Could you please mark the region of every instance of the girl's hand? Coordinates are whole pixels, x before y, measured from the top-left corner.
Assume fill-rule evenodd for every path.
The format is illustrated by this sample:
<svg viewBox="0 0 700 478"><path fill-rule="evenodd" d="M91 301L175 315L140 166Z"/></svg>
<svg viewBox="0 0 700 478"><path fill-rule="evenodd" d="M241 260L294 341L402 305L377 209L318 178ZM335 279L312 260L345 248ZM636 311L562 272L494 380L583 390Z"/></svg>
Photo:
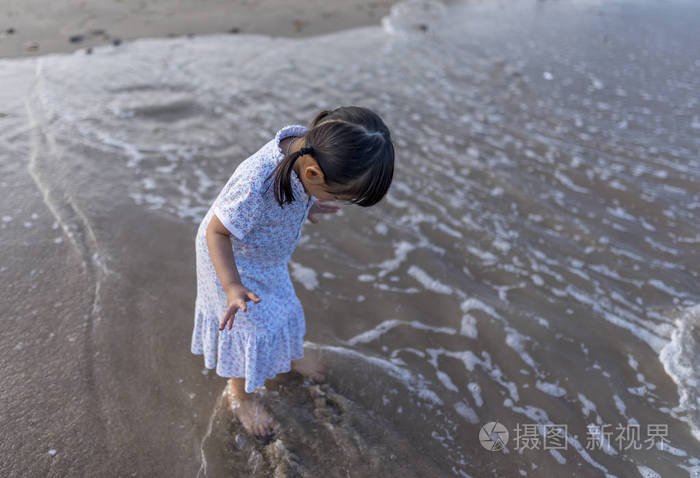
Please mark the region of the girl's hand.
<svg viewBox="0 0 700 478"><path fill-rule="evenodd" d="M338 211L340 208L340 206L331 203L318 200L315 200L310 209L307 218L310 222L314 223L318 223L319 219L314 216L314 214L319 213L329 213Z"/></svg>
<svg viewBox="0 0 700 478"><path fill-rule="evenodd" d="M227 322L229 322L229 330L233 329L232 328L236 312L239 308L245 312L247 309L246 300L252 300L258 304L261 300L256 294L241 284L235 284L225 289L227 298L228 308L221 321L219 328L219 330L223 330L225 327Z"/></svg>

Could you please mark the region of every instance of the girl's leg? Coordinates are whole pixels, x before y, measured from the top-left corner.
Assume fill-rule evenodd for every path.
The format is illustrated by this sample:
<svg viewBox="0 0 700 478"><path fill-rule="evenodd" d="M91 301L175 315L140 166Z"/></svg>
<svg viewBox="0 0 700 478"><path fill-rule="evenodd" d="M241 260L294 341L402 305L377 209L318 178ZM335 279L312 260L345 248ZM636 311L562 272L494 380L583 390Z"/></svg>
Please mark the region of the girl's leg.
<svg viewBox="0 0 700 478"><path fill-rule="evenodd" d="M255 393L249 393L244 390L245 382L245 378L235 378L230 378L231 387L233 394L241 405L232 410L244 426L248 433L263 436L272 432L278 425L274 419L265 409Z"/></svg>

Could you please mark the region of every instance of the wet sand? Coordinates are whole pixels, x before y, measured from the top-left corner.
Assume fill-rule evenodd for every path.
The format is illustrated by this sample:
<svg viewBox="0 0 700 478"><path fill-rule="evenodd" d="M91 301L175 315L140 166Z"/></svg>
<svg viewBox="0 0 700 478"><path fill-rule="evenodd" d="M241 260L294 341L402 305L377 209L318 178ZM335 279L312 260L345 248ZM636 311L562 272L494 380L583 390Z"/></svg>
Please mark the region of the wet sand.
<svg viewBox="0 0 700 478"><path fill-rule="evenodd" d="M194 299L193 256L182 253L193 248L191 229L156 213L152 214L121 204L94 214L75 197L58 198L64 192L58 188L43 188L48 170L41 166L42 159L61 160L60 153L52 154L50 137L28 116L26 125L37 129L20 128L7 132L5 139L15 134L29 141L15 141L16 149L1 146L2 199L2 311L2 431L0 473L4 476L129 476L194 476L199 466L193 459L206 421L200 417L211 409L214 387L187 353L173 354L168 351L188 349L191 325L188 312ZM107 252L102 244L122 244L119 269L102 269L100 257ZM76 219L76 226L63 231L56 217ZM17 100L4 89L2 101L6 108ZM195 401L184 392L185 388L200 390ZM13 82L10 92L21 93L24 85ZM162 276L163 264L167 264L167 281ZM19 162L6 161L7 157L24 158ZM4 86L13 78L2 77ZM16 114L25 108L11 108Z"/></svg>
<svg viewBox="0 0 700 478"><path fill-rule="evenodd" d="M44 0L7 0L0 7L0 58L43 55L49 53L66 52L147 37L164 37L221 33L252 33L272 36L303 37L377 23L388 13L395 0L353 0L328 2L317 0L286 1L282 0L188 0L175 2L167 0L135 0L86 2L78 0L53 0L48 7ZM455 0L447 0L445 4L455 3Z"/></svg>

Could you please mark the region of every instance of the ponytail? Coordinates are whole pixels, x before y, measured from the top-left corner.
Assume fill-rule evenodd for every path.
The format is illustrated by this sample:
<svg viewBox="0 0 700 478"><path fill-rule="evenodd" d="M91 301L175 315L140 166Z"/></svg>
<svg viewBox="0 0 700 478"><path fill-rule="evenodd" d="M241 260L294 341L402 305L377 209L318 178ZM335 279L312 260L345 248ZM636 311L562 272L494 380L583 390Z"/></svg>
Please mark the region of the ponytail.
<svg viewBox="0 0 700 478"><path fill-rule="evenodd" d="M294 200L291 178L294 163L299 157L313 152L311 147L307 146L291 153L283 158L271 173L267 176L266 181L274 175L274 194L277 201L281 206L285 204L291 204Z"/></svg>

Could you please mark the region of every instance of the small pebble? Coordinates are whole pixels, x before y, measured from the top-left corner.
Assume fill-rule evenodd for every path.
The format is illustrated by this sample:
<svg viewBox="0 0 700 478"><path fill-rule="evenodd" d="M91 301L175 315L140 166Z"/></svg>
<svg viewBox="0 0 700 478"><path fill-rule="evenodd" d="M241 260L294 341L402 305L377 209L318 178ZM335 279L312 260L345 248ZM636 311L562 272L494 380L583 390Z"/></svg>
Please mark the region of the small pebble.
<svg viewBox="0 0 700 478"><path fill-rule="evenodd" d="M112 44L115 46L117 46L121 44L121 39L117 39L119 38L112 40Z"/></svg>
<svg viewBox="0 0 700 478"><path fill-rule="evenodd" d="M236 444L239 449L243 449L246 443L246 437L241 434L236 434L234 440Z"/></svg>
<svg viewBox="0 0 700 478"><path fill-rule="evenodd" d="M76 35L74 35L68 38L71 43L75 43L80 42L84 39L84 35L80 34Z"/></svg>
<svg viewBox="0 0 700 478"><path fill-rule="evenodd" d="M234 33L232 34L238 33L240 32L240 28L238 27L234 27L229 30L229 33Z"/></svg>
<svg viewBox="0 0 700 478"><path fill-rule="evenodd" d="M50 449L48 453L52 456L54 456L57 452L57 450L55 449Z"/></svg>
<svg viewBox="0 0 700 478"><path fill-rule="evenodd" d="M248 464L254 469L256 469L262 465L263 461L263 457L261 453L256 450L252 450L249 456L248 460Z"/></svg>
<svg viewBox="0 0 700 478"><path fill-rule="evenodd" d="M275 447L279 454L288 454L287 451L286 447L281 439L277 439L274 446Z"/></svg>
<svg viewBox="0 0 700 478"><path fill-rule="evenodd" d="M92 54L92 47L90 47L86 49L85 52L87 54Z"/></svg>
<svg viewBox="0 0 700 478"><path fill-rule="evenodd" d="M11 27L6 30L7 35L8 34L13 34L15 33L15 29Z"/></svg>

